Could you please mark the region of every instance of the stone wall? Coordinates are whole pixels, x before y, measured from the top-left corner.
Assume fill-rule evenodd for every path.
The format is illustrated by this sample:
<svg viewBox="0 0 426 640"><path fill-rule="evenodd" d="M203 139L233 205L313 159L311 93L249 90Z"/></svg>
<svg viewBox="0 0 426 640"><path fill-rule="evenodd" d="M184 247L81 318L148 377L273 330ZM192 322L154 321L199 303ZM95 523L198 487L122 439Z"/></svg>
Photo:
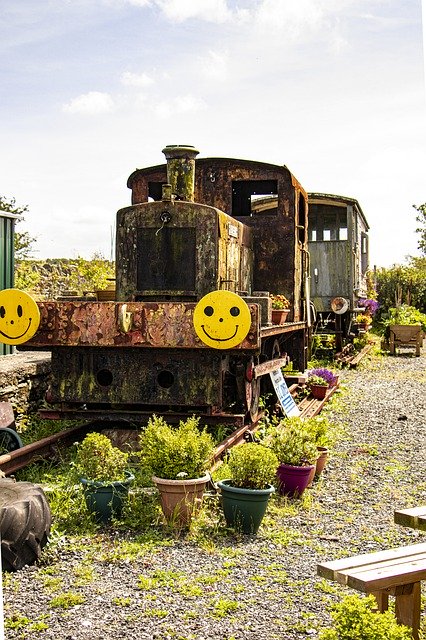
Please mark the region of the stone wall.
<svg viewBox="0 0 426 640"><path fill-rule="evenodd" d="M0 357L0 402L11 402L16 420L19 424L19 416L25 413L36 411L42 405L49 381L50 373L50 352L44 352L26 351Z"/></svg>

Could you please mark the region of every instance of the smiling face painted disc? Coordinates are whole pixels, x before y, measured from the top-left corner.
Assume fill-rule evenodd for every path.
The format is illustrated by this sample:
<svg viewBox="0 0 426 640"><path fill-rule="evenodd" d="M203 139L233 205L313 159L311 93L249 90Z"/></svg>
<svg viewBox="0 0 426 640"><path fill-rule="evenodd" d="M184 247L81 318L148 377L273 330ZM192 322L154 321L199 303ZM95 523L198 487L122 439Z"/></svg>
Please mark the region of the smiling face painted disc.
<svg viewBox="0 0 426 640"><path fill-rule="evenodd" d="M249 332L251 324L251 314L248 306L242 298L233 292L218 290L208 294L199 301L194 310L193 323L198 337L208 346L217 349L230 349L241 343Z"/></svg>
<svg viewBox="0 0 426 640"><path fill-rule="evenodd" d="M5 289L0 292L0 342L11 345L17 345L22 344L29 340L37 331L40 321L40 311L34 299L29 295L23 291L16 289Z"/></svg>

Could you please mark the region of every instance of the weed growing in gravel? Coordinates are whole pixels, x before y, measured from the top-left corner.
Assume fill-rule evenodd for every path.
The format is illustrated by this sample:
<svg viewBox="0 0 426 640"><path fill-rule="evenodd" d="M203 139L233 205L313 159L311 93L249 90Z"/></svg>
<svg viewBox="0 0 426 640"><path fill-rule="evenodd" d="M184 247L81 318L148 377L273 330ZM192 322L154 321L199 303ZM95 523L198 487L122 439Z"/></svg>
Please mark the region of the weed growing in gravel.
<svg viewBox="0 0 426 640"><path fill-rule="evenodd" d="M50 602L50 606L60 608L67 609L83 603L85 602L85 597L81 594L76 593L72 592L65 592L53 598Z"/></svg>
<svg viewBox="0 0 426 640"><path fill-rule="evenodd" d="M120 607L127 607L131 605L132 599L129 597L115 597L117 598L113 598L112 603Z"/></svg>
<svg viewBox="0 0 426 640"><path fill-rule="evenodd" d="M56 577L52 576L45 576L43 579L43 586L47 593L55 593L60 589L63 587L63 579L57 576Z"/></svg>
<svg viewBox="0 0 426 640"><path fill-rule="evenodd" d="M158 619L166 618L169 614L167 610L163 609L156 608L153 608L149 609L145 609L143 613L146 617L155 618L160 618Z"/></svg>
<svg viewBox="0 0 426 640"><path fill-rule="evenodd" d="M227 616L231 613L236 612L241 605L236 601L221 598L214 603L214 611L213 616L217 618L222 618Z"/></svg>
<svg viewBox="0 0 426 640"><path fill-rule="evenodd" d="M13 613L5 619L5 628L10 629L21 629L28 626L31 622L30 619L17 613Z"/></svg>
<svg viewBox="0 0 426 640"><path fill-rule="evenodd" d="M95 579L96 575L93 567L87 564L83 564L85 565L80 565L73 567L72 571L75 576L74 586L76 587L85 585L91 583Z"/></svg>

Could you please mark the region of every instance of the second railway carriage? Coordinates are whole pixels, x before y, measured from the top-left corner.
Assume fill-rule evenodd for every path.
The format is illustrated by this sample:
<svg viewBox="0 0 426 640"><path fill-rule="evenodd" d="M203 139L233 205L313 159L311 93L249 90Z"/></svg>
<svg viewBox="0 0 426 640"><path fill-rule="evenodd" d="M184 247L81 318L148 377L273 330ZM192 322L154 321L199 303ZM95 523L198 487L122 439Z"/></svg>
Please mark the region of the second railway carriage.
<svg viewBox="0 0 426 640"><path fill-rule="evenodd" d="M319 331L331 331L336 332L337 349L340 350L342 341L349 334L354 314L360 311L358 300L367 296L367 273L369 268L368 223L359 202L355 199L343 196L320 193L308 193L309 211L310 296L316 312L316 326Z"/></svg>

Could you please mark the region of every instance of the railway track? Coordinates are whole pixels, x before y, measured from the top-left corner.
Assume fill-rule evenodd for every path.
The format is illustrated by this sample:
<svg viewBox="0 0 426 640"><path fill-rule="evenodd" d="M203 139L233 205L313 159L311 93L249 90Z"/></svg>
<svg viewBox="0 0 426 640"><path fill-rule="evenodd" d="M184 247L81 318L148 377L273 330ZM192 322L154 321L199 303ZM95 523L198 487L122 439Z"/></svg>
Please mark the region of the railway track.
<svg viewBox="0 0 426 640"><path fill-rule="evenodd" d="M93 431L111 430L111 425L106 422L87 422L57 433L4 454L0 456L0 469L6 476L11 475L32 463L43 460L52 461L59 459L60 449L71 445L75 442L83 439L88 432ZM260 413L255 422L240 426L219 444L214 451L212 469L217 468L229 448L246 441L250 434L255 432L264 414ZM311 417L318 414L324 405L333 395L338 387L332 387L327 393L323 400L318 400L309 395L298 404L302 417ZM290 387L290 392L294 397L300 389L299 385L295 384ZM118 427L117 430L126 431L126 429Z"/></svg>

